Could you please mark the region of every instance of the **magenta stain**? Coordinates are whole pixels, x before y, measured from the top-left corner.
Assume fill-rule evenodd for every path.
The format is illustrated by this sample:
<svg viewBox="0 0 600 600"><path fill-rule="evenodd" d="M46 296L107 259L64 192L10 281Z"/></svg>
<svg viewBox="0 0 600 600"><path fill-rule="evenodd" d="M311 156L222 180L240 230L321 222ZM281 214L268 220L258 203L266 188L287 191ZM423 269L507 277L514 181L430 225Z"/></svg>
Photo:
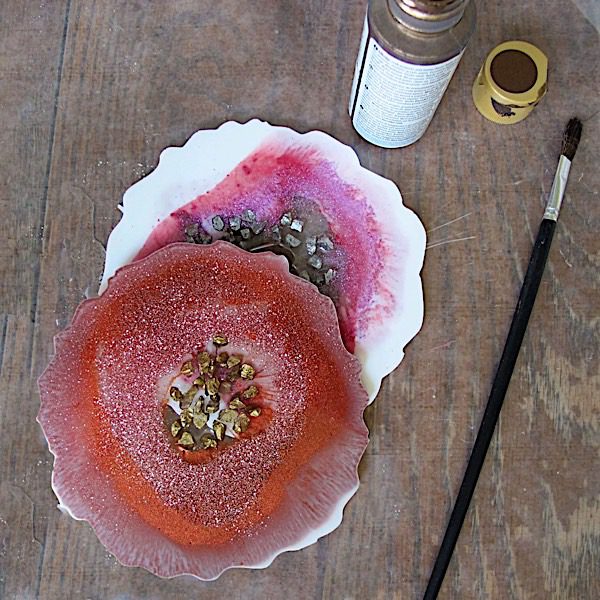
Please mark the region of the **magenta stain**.
<svg viewBox="0 0 600 600"><path fill-rule="evenodd" d="M354 350L358 326L375 293L375 283L382 265L383 246L373 212L361 191L340 179L333 165L315 150L304 147L291 147L278 143L266 143L243 161L209 192L199 196L175 211L157 225L136 257L141 258L170 243L185 240L184 229L192 223L199 223L215 240L223 236L212 227L212 216L221 215L224 219L239 215L246 209L254 210L259 221L265 221L270 225L276 224L284 212L292 211L301 218L303 212L319 212L327 221L335 246L333 254L337 274L329 289L338 313L342 336L349 351Z"/></svg>

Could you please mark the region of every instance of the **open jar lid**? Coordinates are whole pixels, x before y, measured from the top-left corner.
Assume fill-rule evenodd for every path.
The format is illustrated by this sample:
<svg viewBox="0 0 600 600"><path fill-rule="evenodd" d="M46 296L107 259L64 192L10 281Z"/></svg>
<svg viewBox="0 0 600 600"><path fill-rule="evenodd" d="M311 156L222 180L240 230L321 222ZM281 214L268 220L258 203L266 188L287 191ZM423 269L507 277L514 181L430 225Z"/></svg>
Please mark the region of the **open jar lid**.
<svg viewBox="0 0 600 600"><path fill-rule="evenodd" d="M473 100L480 113L489 120L503 124L516 123L527 117L545 94L547 87L547 57L535 46L525 41L507 41L495 47L488 55L473 85Z"/></svg>

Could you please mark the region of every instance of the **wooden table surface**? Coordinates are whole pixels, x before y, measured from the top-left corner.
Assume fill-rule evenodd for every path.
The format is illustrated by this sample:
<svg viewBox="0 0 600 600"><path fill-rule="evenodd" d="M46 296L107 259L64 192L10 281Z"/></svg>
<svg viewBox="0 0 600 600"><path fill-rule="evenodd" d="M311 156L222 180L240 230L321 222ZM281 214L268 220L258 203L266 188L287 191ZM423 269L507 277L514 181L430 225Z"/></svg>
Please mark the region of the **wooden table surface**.
<svg viewBox="0 0 600 600"><path fill-rule="evenodd" d="M598 287L600 210L598 163L600 130L598 6L590 0L558 1L510 0L479 5L478 28L427 134L415 146L391 151L369 145L355 134L345 112L364 13L365 1L123 0L6 0L0 4L0 224L0 311L0 597L4 599L140 599L153 598L310 599L418 598L422 595L476 433L557 161L564 126L571 115L581 116L585 127L540 293L485 467L440 597L585 599L600 596L599 356L600 300ZM254 117L306 131L320 128L353 147L365 166L398 182L407 205L417 211L429 233L424 270L425 322L399 369L387 378L377 401L364 414L372 437L361 465L361 486L338 530L303 551L283 554L265 571L230 570L212 584L185 578L164 581L140 569L122 567L100 544L89 526L59 513L50 484L52 459L35 419L39 402L36 379L53 353L52 336L67 325L78 302L97 289L107 237L120 218L116 206L126 188L155 167L161 149L182 143L196 130ZM524 123L503 127L485 121L472 106L470 86L487 52L500 41L526 38L547 52L550 68L548 95Z"/></svg>

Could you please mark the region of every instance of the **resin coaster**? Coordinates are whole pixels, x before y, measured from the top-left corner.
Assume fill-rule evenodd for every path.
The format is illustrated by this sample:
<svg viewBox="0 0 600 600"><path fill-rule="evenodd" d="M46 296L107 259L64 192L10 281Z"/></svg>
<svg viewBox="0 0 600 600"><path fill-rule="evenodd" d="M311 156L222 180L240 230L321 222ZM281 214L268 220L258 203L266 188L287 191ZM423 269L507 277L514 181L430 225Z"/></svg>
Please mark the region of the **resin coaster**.
<svg viewBox="0 0 600 600"><path fill-rule="evenodd" d="M62 508L75 518L88 521L103 544L125 565L143 567L164 578L185 573L209 581L230 567L266 567L280 552L303 548L340 525L344 506L358 488L357 467L369 439L362 415L369 398L360 383L360 363L342 344L333 303L310 283L289 273L287 260L271 253L251 254L223 241L207 245L175 243L118 270L101 296L81 303L69 327L55 338L55 357L40 379L41 406L38 418L55 458L52 485Z"/></svg>

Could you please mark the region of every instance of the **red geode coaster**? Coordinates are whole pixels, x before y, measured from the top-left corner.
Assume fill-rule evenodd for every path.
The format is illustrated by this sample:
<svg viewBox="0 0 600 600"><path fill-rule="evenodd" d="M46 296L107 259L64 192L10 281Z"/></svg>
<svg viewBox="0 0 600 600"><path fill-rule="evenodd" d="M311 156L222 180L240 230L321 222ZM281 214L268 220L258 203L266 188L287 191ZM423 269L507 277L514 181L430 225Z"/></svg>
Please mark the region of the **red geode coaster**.
<svg viewBox="0 0 600 600"><path fill-rule="evenodd" d="M53 486L62 506L75 518L89 521L104 545L125 565L141 566L162 577L188 574L211 580L229 567L265 567L278 553L307 546L339 525L344 505L358 488L357 466L367 444L368 432L361 416L369 398L359 382L360 363L344 349L333 304L312 285L289 273L286 260L271 254L251 254L223 241L208 245L172 244L118 271L101 297L81 303L69 328L56 337L56 355L40 379L41 406L38 418L55 458Z"/></svg>

